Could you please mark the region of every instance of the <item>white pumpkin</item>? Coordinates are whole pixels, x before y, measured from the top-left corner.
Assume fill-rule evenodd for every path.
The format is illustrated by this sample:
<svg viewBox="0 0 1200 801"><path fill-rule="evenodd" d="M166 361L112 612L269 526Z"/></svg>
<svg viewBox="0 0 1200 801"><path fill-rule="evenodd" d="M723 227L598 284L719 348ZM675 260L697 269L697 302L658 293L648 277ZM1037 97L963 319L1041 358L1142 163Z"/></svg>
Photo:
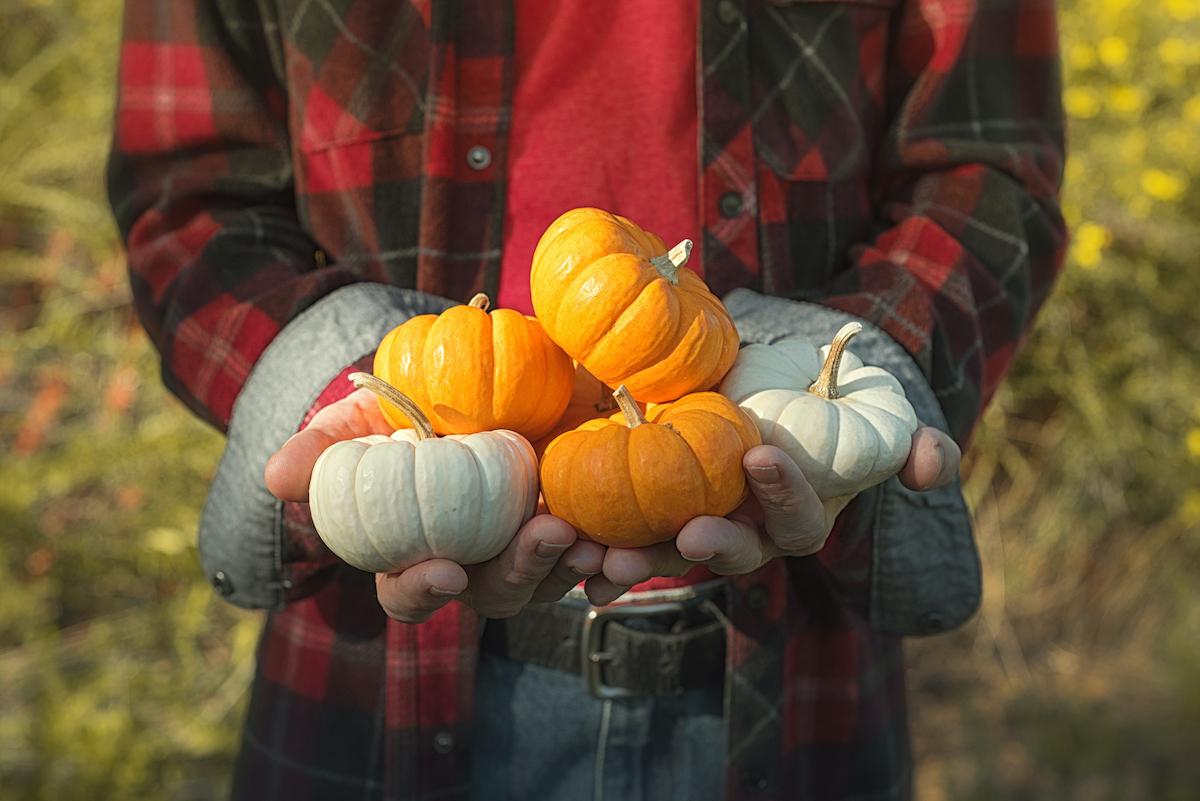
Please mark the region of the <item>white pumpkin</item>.
<svg viewBox="0 0 1200 801"><path fill-rule="evenodd" d="M506 430L436 437L428 420L410 399L379 379L364 373L350 375L355 384L384 395L408 415L415 428L398 430L390 436L373 435L336 443L322 453L313 469L309 494L312 516L317 532L330 550L351 565L369 572L397 571L429 558L445 558L464 565L482 562L497 556L535 511L538 495L538 464L531 445L522 435Z"/></svg>
<svg viewBox="0 0 1200 801"><path fill-rule="evenodd" d="M849 340L863 330L861 324L853 322L841 327L831 344L818 349L802 339L789 338L770 345L754 344L741 348L737 360L718 389L755 418L764 442L781 448L795 460L822 501L851 496L898 473L907 460L918 419L897 378L879 367L867 366L845 347Z"/></svg>

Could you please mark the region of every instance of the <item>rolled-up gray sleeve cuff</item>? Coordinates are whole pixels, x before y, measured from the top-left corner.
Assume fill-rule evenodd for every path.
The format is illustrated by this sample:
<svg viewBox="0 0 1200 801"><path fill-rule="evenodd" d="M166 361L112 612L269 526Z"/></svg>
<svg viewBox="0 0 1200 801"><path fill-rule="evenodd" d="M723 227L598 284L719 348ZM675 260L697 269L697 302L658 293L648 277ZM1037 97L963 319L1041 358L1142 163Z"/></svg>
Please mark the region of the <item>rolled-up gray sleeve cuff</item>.
<svg viewBox="0 0 1200 801"><path fill-rule="evenodd" d="M358 283L339 288L294 318L275 338L259 358L234 405L226 446L212 483L200 523L199 548L203 570L219 593L232 603L247 608L279 608L283 603L282 504L267 491L263 477L267 459L297 430L305 414L334 377L353 362L374 351L386 332L415 315L439 312L452 305L450 301L423 293L375 283Z"/></svg>
<svg viewBox="0 0 1200 801"><path fill-rule="evenodd" d="M958 626L974 615L981 598L981 570L970 518L959 479L949 486L925 492L910 491L894 477L873 490L862 493L855 503L872 503L876 512L865 519L874 520L873 554L868 611L871 628L888 634L908 635L931 634ZM761 295L741 288L724 299L744 343L768 343L788 337L800 337L815 344L828 343L840 327L853 319L864 326L850 348L866 363L885 368L900 381L921 422L948 432L947 422L925 375L902 346L870 322L819 304Z"/></svg>

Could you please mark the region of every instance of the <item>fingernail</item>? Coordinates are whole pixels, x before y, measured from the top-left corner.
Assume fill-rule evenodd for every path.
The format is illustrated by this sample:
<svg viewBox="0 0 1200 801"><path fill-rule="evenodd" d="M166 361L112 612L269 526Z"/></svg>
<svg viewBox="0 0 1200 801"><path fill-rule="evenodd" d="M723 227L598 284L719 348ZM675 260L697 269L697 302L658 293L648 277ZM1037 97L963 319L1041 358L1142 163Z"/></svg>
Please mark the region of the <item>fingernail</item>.
<svg viewBox="0 0 1200 801"><path fill-rule="evenodd" d="M548 558L558 556L568 548L570 544L559 544L544 542L538 544L536 548L536 553L539 557Z"/></svg>
<svg viewBox="0 0 1200 801"><path fill-rule="evenodd" d="M450 590L434 586L429 588L429 593L434 596L441 597L453 597L462 593L458 590Z"/></svg>
<svg viewBox="0 0 1200 801"><path fill-rule="evenodd" d="M753 466L748 469L751 476L757 483L774 483L779 481L780 477L780 472L777 466L773 465Z"/></svg>
<svg viewBox="0 0 1200 801"><path fill-rule="evenodd" d="M941 480L943 472L945 468L946 459L944 449L941 443L939 442L935 444L936 450L936 460L937 468L933 480L935 483Z"/></svg>
<svg viewBox="0 0 1200 801"><path fill-rule="evenodd" d="M585 579L598 574L601 571L587 571L574 567L570 567L570 571L575 575L582 579Z"/></svg>
<svg viewBox="0 0 1200 801"><path fill-rule="evenodd" d="M705 562L715 557L716 553L710 553L704 556L698 557L690 556L681 552L682 557L688 561L695 562Z"/></svg>

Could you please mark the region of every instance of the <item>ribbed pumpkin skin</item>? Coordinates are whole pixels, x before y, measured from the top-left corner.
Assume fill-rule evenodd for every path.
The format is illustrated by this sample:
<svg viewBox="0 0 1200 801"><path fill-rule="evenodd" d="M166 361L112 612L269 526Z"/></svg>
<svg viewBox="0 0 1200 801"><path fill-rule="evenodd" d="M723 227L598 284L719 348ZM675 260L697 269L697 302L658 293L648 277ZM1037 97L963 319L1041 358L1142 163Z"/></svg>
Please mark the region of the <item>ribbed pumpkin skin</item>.
<svg viewBox="0 0 1200 801"><path fill-rule="evenodd" d="M762 442L755 422L733 403L715 392L689 394L675 403L649 406L646 413L647 423L629 428L622 413L589 422L556 438L546 449L541 464L542 493L550 512L574 526L583 536L611 547L641 547L672 539L689 520L700 515L725 515L739 507L747 491L742 465L743 453Z"/></svg>
<svg viewBox="0 0 1200 801"><path fill-rule="evenodd" d="M536 315L551 338L604 384L615 387L623 383L639 402L663 402L715 386L734 362L740 340L729 314L696 273L681 268L674 286L649 261L668 252L663 241L625 218L598 209L584 208L567 212L551 224L538 243L531 267L531 296Z"/></svg>
<svg viewBox="0 0 1200 801"><path fill-rule="evenodd" d="M533 441L547 434L562 415L571 395L574 374L570 358L548 338L537 320L506 308L489 312L467 305L453 307L438 315L415 316L388 333L378 347L372 372L414 400L427 414L438 434L465 434L502 429L512 430ZM387 420L398 428L409 427L408 419L382 397L379 403Z"/></svg>

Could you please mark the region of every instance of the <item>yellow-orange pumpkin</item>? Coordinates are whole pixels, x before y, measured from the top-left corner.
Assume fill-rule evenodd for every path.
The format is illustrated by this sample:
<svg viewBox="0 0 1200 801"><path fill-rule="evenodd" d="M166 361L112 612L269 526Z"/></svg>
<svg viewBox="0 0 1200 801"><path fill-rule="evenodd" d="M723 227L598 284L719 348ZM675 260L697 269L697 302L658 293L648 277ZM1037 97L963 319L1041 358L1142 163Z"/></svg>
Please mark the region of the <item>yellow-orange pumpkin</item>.
<svg viewBox="0 0 1200 801"><path fill-rule="evenodd" d="M467 305L455 306L437 315L415 316L388 333L379 344L374 361L373 373L409 397L426 412L438 435L467 434L500 429L512 430L532 441L546 435L560 418L570 398L574 377L571 359L547 337L537 320L510 309L498 309L489 313L487 296L479 294ZM408 418L383 397L379 403L388 422L400 429L409 426Z"/></svg>
<svg viewBox="0 0 1200 801"><path fill-rule="evenodd" d="M569 210L550 225L537 244L531 267L531 293L534 309L548 335L601 382L610 386L624 384L638 401L669 402L691 392L714 387L731 367L738 351L739 337L729 314L700 277L684 267L692 247L688 239L669 251L661 239L621 216L591 207Z"/></svg>
<svg viewBox="0 0 1200 801"><path fill-rule="evenodd" d="M642 547L674 538L685 523L698 515L726 515L739 506L748 493L741 461L746 451L762 441L753 420L728 399L714 392L692 393L671 404L649 405L644 416L623 386L615 394L622 412L609 418L590 421L550 442L541 461L542 494L551 513L573 525L585 537L612 547Z"/></svg>

